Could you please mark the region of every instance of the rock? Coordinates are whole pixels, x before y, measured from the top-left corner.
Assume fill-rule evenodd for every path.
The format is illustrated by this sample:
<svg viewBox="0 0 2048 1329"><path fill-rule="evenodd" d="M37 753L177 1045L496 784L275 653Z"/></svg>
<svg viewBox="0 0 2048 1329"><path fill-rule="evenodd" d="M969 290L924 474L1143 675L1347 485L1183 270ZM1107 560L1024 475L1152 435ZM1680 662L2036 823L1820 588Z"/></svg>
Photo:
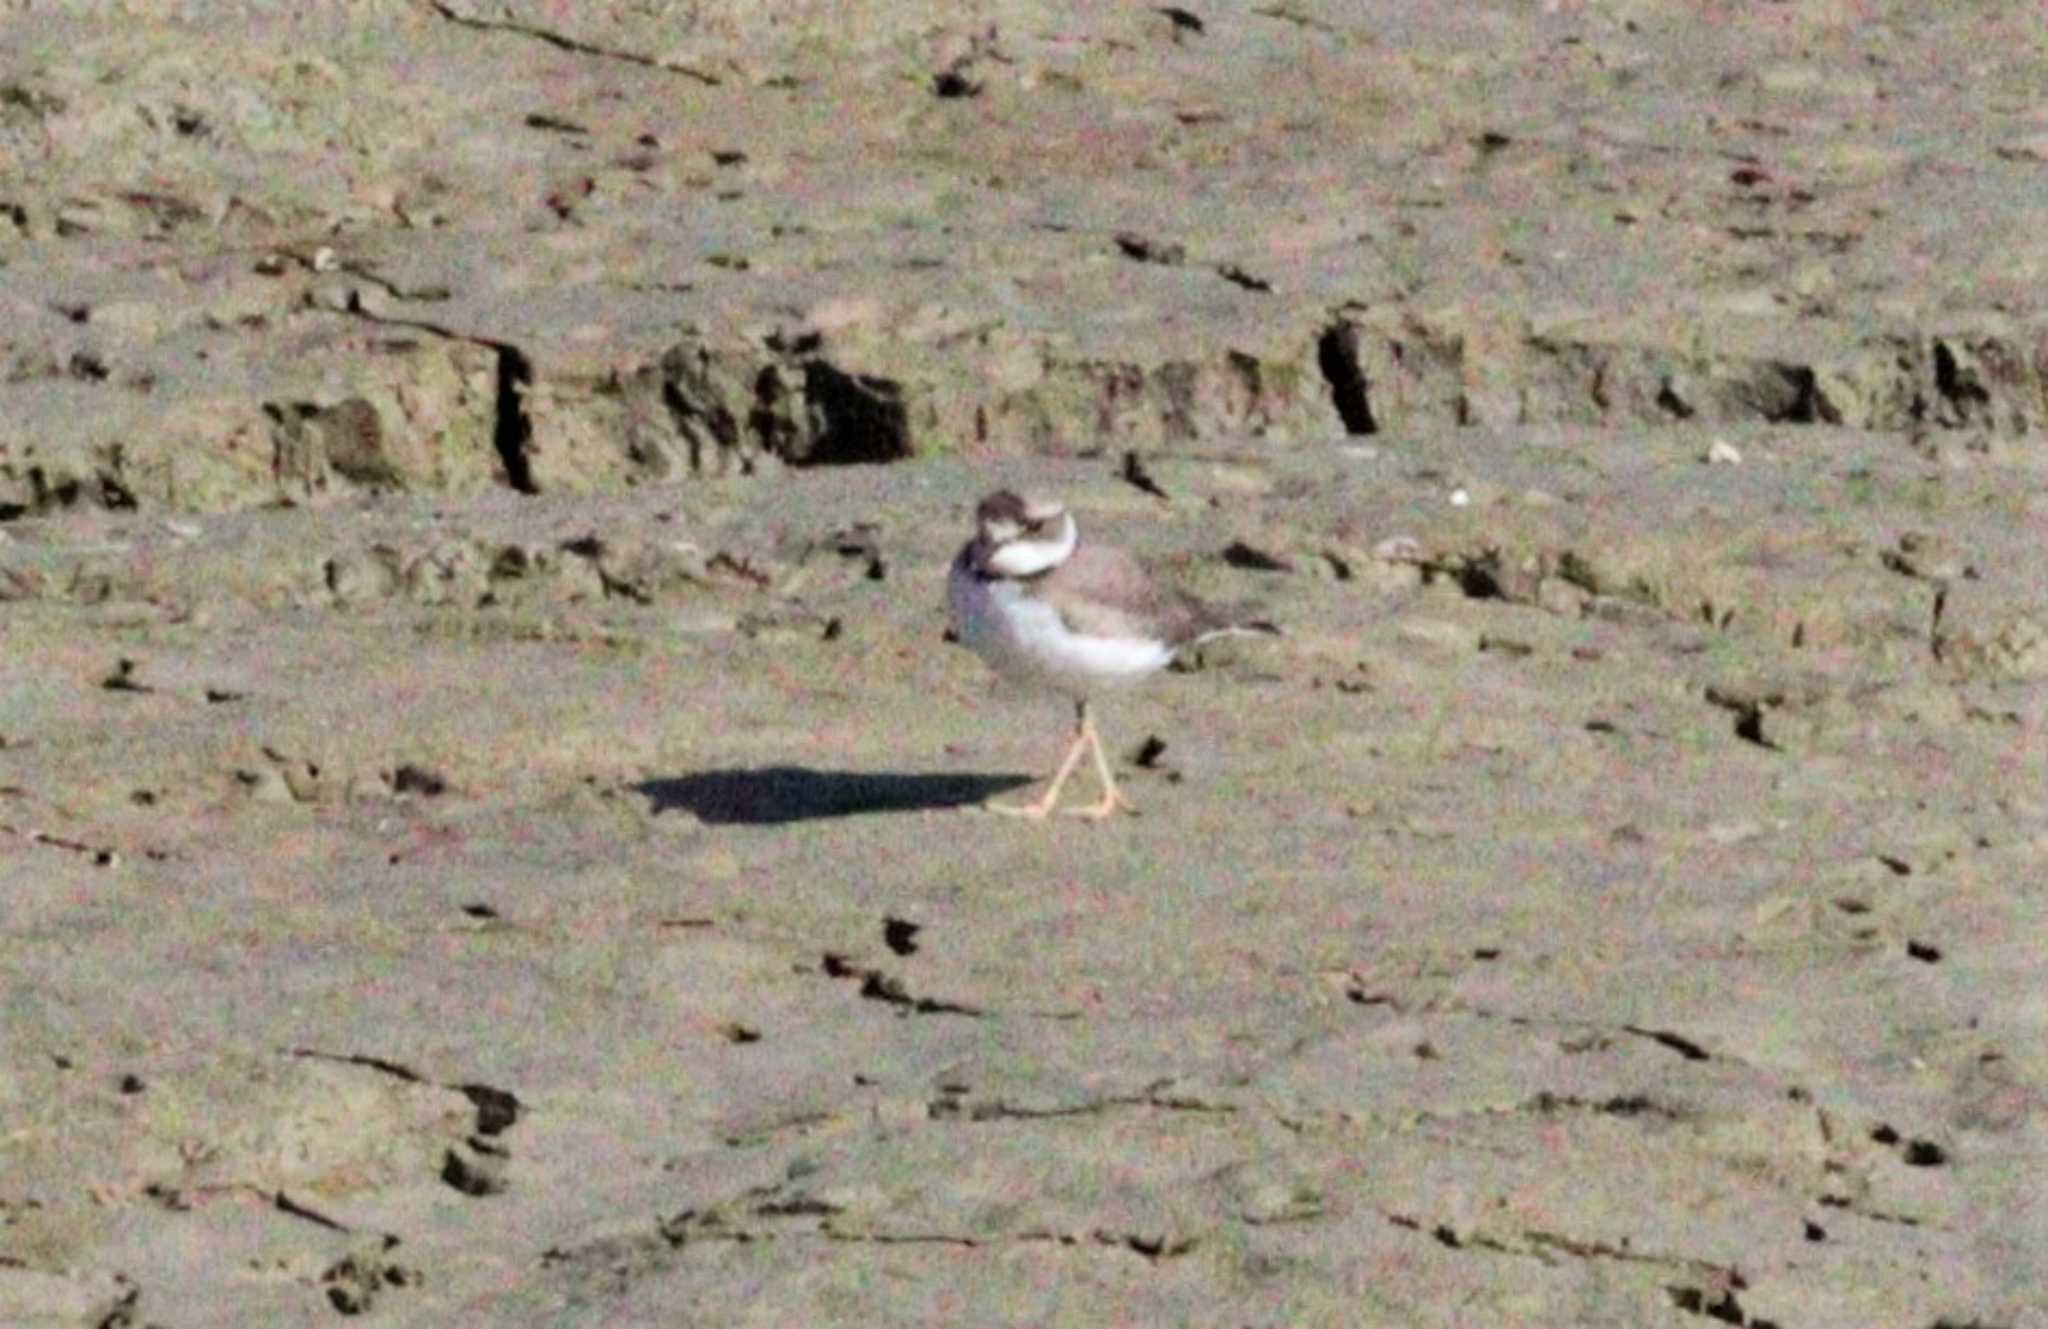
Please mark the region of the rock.
<svg viewBox="0 0 2048 1329"><path fill-rule="evenodd" d="M1939 534L1919 531L1908 531L1900 535L1893 549L1882 551L1881 560L1888 569L1923 580L1947 581L1975 575L1973 570L1954 541Z"/></svg>
<svg viewBox="0 0 2048 1329"><path fill-rule="evenodd" d="M1553 575L1544 577L1538 582L1533 602L1545 611L1567 617L1577 618L1583 614L1590 595L1583 587L1562 577Z"/></svg>
<svg viewBox="0 0 2048 1329"><path fill-rule="evenodd" d="M298 801L281 772L273 766L266 765L236 770L234 776L255 802L276 804L288 804Z"/></svg>
<svg viewBox="0 0 2048 1329"><path fill-rule="evenodd" d="M101 1273L74 1274L40 1271L12 1261L0 1265L0 1321L21 1326L91 1324L130 1323L125 1310L137 1303L139 1290L119 1274Z"/></svg>
<svg viewBox="0 0 2048 1329"><path fill-rule="evenodd" d="M421 605L453 605L474 607L488 589L491 561L478 541L466 538L443 539L427 552L409 562L399 577L408 598Z"/></svg>
<svg viewBox="0 0 2048 1329"><path fill-rule="evenodd" d="M325 587L338 603L345 606L357 606L381 601L395 593L401 581L401 557L398 551L388 546L374 546L365 550L346 551L331 558L323 565L322 576Z"/></svg>
<svg viewBox="0 0 2048 1329"><path fill-rule="evenodd" d="M1481 635L1477 630L1464 624L1441 620L1421 618L1403 622L1397 632L1398 639L1406 644L1422 648L1429 652L1455 656L1460 656L1477 652Z"/></svg>
<svg viewBox="0 0 2048 1329"><path fill-rule="evenodd" d="M2048 677L2048 631L2037 618L2024 616L2003 620L1975 621L1966 611L1957 613L1953 622L1945 615L1943 627L1935 634L1933 647L1936 658L1960 677L1990 676L2024 680Z"/></svg>

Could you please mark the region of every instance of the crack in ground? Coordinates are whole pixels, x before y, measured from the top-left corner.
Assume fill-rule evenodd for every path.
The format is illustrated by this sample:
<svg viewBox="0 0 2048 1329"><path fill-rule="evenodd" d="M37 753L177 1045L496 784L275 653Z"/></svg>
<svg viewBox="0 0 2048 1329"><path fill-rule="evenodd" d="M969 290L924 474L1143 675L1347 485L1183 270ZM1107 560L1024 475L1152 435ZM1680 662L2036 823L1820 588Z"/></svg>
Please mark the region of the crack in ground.
<svg viewBox="0 0 2048 1329"><path fill-rule="evenodd" d="M979 1018L989 1015L986 1010L960 1002L911 995L901 980L879 969L854 965L846 956L835 952L825 952L820 967L827 977L859 980L859 997L896 1006L912 1014L945 1014Z"/></svg>
<svg viewBox="0 0 2048 1329"><path fill-rule="evenodd" d="M677 1253L693 1243L721 1242L739 1245L804 1240L845 1245L902 1246L943 1246L962 1250L989 1251L1005 1246L1050 1245L1071 1249L1087 1248L1137 1256L1154 1265L1193 1252L1201 1238L1192 1235L1098 1228L1081 1231L1055 1231L1043 1228L990 1236L941 1231L890 1232L836 1227L828 1220L814 1227L783 1231L732 1225L719 1212L690 1209L656 1221L652 1231L625 1237L604 1237L576 1246L552 1246L539 1254L540 1267L582 1266L586 1278L610 1280L621 1289L636 1276L654 1276L676 1265Z"/></svg>
<svg viewBox="0 0 2048 1329"><path fill-rule="evenodd" d="M1626 1246L1578 1238L1565 1234L1536 1229L1525 1229L1520 1235L1532 1246L1540 1249L1560 1251L1575 1258L1590 1260L1607 1260L1686 1269L1722 1280L1731 1288L1747 1288L1747 1283L1737 1268L1698 1258L1660 1252L1636 1251Z"/></svg>
<svg viewBox="0 0 2048 1329"><path fill-rule="evenodd" d="M1817 1197L1820 1205L1867 1221L1911 1228L1927 1227L1933 1230L1947 1233L1955 1231L1950 1225L1931 1222L1909 1214L1864 1208L1851 1197L1828 1193Z"/></svg>
<svg viewBox="0 0 2048 1329"><path fill-rule="evenodd" d="M253 1199L287 1216L336 1233L353 1235L359 1229L296 1199L283 1189L273 1189L246 1181L231 1181L180 1187L154 1181L142 1187L141 1194L167 1212L186 1213L222 1197ZM388 1245L395 1246L400 1240L395 1234L384 1233Z"/></svg>
<svg viewBox="0 0 2048 1329"><path fill-rule="evenodd" d="M0 834L12 835L29 843L89 857L96 867L114 867L119 865L121 855L114 849L47 833L38 829L23 830L12 825L0 824Z"/></svg>
<svg viewBox="0 0 2048 1329"><path fill-rule="evenodd" d="M574 1246L552 1245L538 1256L541 1267L569 1266L588 1280L609 1280L621 1288L635 1276L653 1276L675 1266L678 1252L692 1243L719 1242L741 1245L782 1240L894 1246L928 1245L977 1250L1024 1244L1052 1244L1071 1248L1087 1246L1137 1255L1153 1264L1193 1251L1201 1237L1183 1232L1097 1227L1060 1231L1042 1227L1007 1233L973 1234L932 1229L901 1231L874 1230L860 1225L873 1219L842 1220L846 1207L806 1191L788 1189L787 1181L752 1186L726 1199L655 1218L652 1229L624 1235L599 1237ZM751 1218L819 1220L813 1224L759 1226L728 1216L736 1210Z"/></svg>
<svg viewBox="0 0 2048 1329"><path fill-rule="evenodd" d="M1188 1095L1172 1095L1163 1093L1174 1081L1167 1079L1154 1082L1136 1094L1107 1096L1059 1106L1042 1107L1014 1104L999 1098L964 1104L964 1086L957 1092L944 1092L926 1106L929 1116L935 1120L963 1117L970 1122L1013 1120L1044 1120L1102 1115L1116 1109L1129 1108L1222 1115L1234 1114L1240 1110L1236 1104L1220 1103Z"/></svg>
<svg viewBox="0 0 2048 1329"><path fill-rule="evenodd" d="M1233 1114L1239 1110L1235 1105L1210 1103L1195 1099L1176 1100L1134 1096L1100 1099L1063 1107L1037 1108L1014 1104L1001 1100L974 1104L967 1110L966 1117L971 1122L1010 1120L1041 1120L1100 1115L1119 1108L1136 1108L1221 1115ZM948 1102L942 1099L935 1106Z"/></svg>
<svg viewBox="0 0 2048 1329"><path fill-rule="evenodd" d="M1193 1237L1174 1238L1159 1234L1132 1232L1119 1232L1097 1228L1084 1233L1056 1232L1046 1229L1035 1229L1019 1233L1005 1239L1014 1244L1046 1244L1075 1249L1086 1243L1099 1247L1127 1251L1141 1256L1151 1263L1180 1256L1194 1249L1198 1239Z"/></svg>
<svg viewBox="0 0 2048 1329"><path fill-rule="evenodd" d="M281 1212L335 1232L352 1233L353 1228L294 1199L284 1191L279 1190L274 1193L272 1202L275 1208Z"/></svg>
<svg viewBox="0 0 2048 1329"><path fill-rule="evenodd" d="M1542 1090L1529 1097L1507 1104L1488 1104L1473 1108L1442 1112L1425 1111L1415 1114L1403 1114L1399 1120L1440 1125L1449 1125L1468 1120L1529 1114L1552 1115L1563 1112L1578 1112L1626 1119L1649 1118L1675 1122L1689 1118L1692 1114L1688 1108L1658 1100L1643 1093L1617 1094L1597 1099Z"/></svg>
<svg viewBox="0 0 2048 1329"><path fill-rule="evenodd" d="M1676 1031L1630 1024L1614 1025L1572 1017L1518 1015L1465 1004L1452 999L1439 1003L1435 998L1416 1004L1389 992L1369 989L1363 980L1354 975L1344 990L1346 999L1355 1005L1385 1008L1399 1015L1457 1015L1486 1020L1501 1020L1518 1027L1550 1027L1581 1030L1601 1034L1618 1031L1655 1042L1689 1061L1710 1061L1718 1059L1698 1042ZM1719 1060L1741 1064L1740 1059L1723 1055Z"/></svg>
<svg viewBox="0 0 2048 1329"><path fill-rule="evenodd" d="M984 1243L976 1238L944 1233L902 1233L850 1232L823 1225L819 1231L827 1239L845 1244L902 1245L944 1245L970 1249L979 1249Z"/></svg>
<svg viewBox="0 0 2048 1329"><path fill-rule="evenodd" d="M627 63L682 75L708 86L722 86L723 80L709 72L679 61L666 60L623 49L602 46L545 28L509 20L490 20L459 12L443 0L428 0L429 10L448 22L473 30L505 32L535 40L564 51Z"/></svg>
<svg viewBox="0 0 2048 1329"><path fill-rule="evenodd" d="M770 1125L746 1132L724 1135L721 1140L727 1147L736 1148L759 1146L769 1143L782 1136L790 1134L802 1135L818 1127L844 1119L843 1114L820 1112L800 1113Z"/></svg>
<svg viewBox="0 0 2048 1329"><path fill-rule="evenodd" d="M376 1070L409 1083L424 1084L433 1083L425 1077L400 1063L370 1054L348 1053L332 1053L314 1048L287 1048L287 1054L295 1058L318 1060Z"/></svg>
<svg viewBox="0 0 2048 1329"><path fill-rule="evenodd" d="M1391 1211L1380 1211L1388 1223L1404 1230L1423 1233L1450 1249L1477 1249L1534 1260L1554 1267L1556 1253L1580 1260L1601 1260L1647 1265L1683 1271L1710 1278L1729 1289L1745 1289L1749 1286L1737 1267L1694 1257L1661 1252L1636 1250L1626 1245L1576 1237L1539 1228L1526 1228L1513 1235L1502 1235L1478 1227L1461 1233L1448 1222L1431 1223L1414 1215Z"/></svg>

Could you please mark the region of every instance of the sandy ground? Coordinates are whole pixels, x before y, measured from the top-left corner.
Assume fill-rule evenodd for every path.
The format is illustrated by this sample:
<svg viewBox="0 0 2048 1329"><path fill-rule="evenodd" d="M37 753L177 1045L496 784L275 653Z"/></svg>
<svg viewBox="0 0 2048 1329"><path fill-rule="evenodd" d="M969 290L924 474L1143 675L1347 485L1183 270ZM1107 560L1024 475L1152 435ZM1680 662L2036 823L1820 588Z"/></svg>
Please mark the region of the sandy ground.
<svg viewBox="0 0 2048 1329"><path fill-rule="evenodd" d="M0 34L0 1040L0 1324L408 1324L1292 1324L2048 1327L2048 589L2048 317L2048 43L2036 6L1806 5L561 5L447 0L280 20L257 5L13 5ZM1005 483L1051 492L1195 591L1264 603L1287 637L1219 645L1102 708L1136 817L1027 825L974 808L1043 774L1066 737L1059 703L1007 694L943 635L942 576L980 494Z"/></svg>

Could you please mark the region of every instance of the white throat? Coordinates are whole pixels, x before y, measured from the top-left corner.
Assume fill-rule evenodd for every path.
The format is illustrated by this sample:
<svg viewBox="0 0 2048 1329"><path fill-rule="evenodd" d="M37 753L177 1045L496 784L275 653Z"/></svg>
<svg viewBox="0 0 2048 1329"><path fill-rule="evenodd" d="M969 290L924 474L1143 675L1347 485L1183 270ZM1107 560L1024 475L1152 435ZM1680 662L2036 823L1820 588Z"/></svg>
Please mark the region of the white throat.
<svg viewBox="0 0 2048 1329"><path fill-rule="evenodd" d="M987 556L984 562L987 570L999 576L1017 578L1037 576L1063 563L1073 552L1077 544L1078 532L1072 514L1062 514L1058 533L1050 538L1014 539L1002 545Z"/></svg>

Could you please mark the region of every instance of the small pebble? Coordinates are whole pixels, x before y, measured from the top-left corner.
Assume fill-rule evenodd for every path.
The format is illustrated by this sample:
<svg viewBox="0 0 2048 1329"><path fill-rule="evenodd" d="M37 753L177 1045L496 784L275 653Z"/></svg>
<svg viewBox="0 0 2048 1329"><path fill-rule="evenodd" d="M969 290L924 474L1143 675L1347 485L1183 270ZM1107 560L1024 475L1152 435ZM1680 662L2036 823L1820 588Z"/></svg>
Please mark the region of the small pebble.
<svg viewBox="0 0 2048 1329"><path fill-rule="evenodd" d="M1741 452L1726 440L1718 438L1712 441L1705 454L1704 459L1708 464L1741 465L1743 459Z"/></svg>

